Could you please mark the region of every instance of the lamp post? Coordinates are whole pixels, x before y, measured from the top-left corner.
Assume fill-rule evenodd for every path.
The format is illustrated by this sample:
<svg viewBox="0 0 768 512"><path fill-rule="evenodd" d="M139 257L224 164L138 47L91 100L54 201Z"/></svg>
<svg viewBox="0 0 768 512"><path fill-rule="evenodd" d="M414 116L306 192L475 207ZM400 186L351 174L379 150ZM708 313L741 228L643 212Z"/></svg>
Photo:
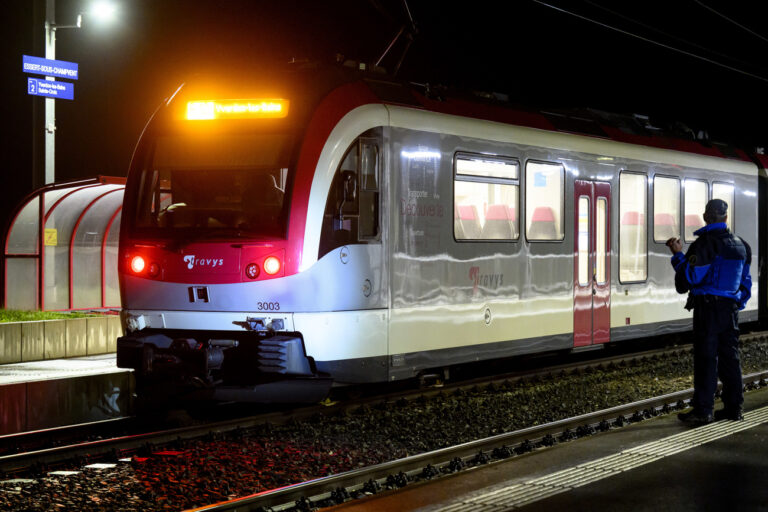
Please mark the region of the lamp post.
<svg viewBox="0 0 768 512"><path fill-rule="evenodd" d="M56 129L55 114L55 99L47 97L44 99L45 105L44 123L45 137L44 149L45 159L43 185L55 182L55 133ZM55 21L55 6L56 0L46 0L45 19L45 59L56 60L56 31L63 29L80 29L82 22L82 14L78 14L75 25L57 25ZM93 4L90 13L93 17L101 21L111 21L117 11L115 5L107 1L98 1ZM55 77L45 76L46 80L55 80Z"/></svg>

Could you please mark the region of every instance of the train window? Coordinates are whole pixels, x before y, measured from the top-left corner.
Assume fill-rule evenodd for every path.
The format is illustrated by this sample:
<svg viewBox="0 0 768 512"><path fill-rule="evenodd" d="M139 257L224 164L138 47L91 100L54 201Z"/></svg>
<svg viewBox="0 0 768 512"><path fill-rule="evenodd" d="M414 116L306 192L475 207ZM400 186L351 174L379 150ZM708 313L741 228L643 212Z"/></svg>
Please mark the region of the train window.
<svg viewBox="0 0 768 512"><path fill-rule="evenodd" d="M589 274L589 255L590 235L589 228L590 224L589 213L590 206L588 197L580 197L578 203L578 260L579 264L578 271L578 281L579 285L584 286L588 284L591 278Z"/></svg>
<svg viewBox="0 0 768 512"><path fill-rule="evenodd" d="M519 238L518 206L519 188L519 164L517 160L466 154L457 154L455 160L454 205L454 235L456 240L515 240Z"/></svg>
<svg viewBox="0 0 768 512"><path fill-rule="evenodd" d="M684 183L684 190L685 194L684 201L684 238L685 242L691 242L695 240L694 232L704 226L703 214L708 198L708 187L707 182L698 180L686 179Z"/></svg>
<svg viewBox="0 0 768 512"><path fill-rule="evenodd" d="M377 242L380 238L380 192L379 188L380 178L380 152L376 130L372 130L369 136L360 137L348 149L335 173L327 199L321 234L319 257L323 256L332 250L347 244Z"/></svg>
<svg viewBox="0 0 768 512"><path fill-rule="evenodd" d="M654 189L654 196L653 200L654 208L654 241L660 243L664 243L672 237L676 238L680 237L679 223L680 215L680 183L679 179L656 176L653 183Z"/></svg>
<svg viewBox="0 0 768 512"><path fill-rule="evenodd" d="M713 183L712 190L712 199L720 199L726 202L728 206L728 214L726 223L729 230L733 231L733 219L735 215L733 210L734 188L732 184L720 183Z"/></svg>
<svg viewBox="0 0 768 512"><path fill-rule="evenodd" d="M285 237L287 214L284 200L289 173L290 153L290 138L284 134L208 134L204 136L194 134L159 136L147 157L146 166L141 176L135 227L144 231L162 230L165 236L187 237L192 233L196 236L254 236Z"/></svg>
<svg viewBox="0 0 768 512"><path fill-rule="evenodd" d="M619 217L620 221L619 230L619 281L624 282L640 282L647 280L647 235L646 220L647 198L647 177L644 175L626 172L621 172L619 182Z"/></svg>
<svg viewBox="0 0 768 512"><path fill-rule="evenodd" d="M604 198L597 198L596 221L595 278L598 284L602 284L607 281L606 256L608 250L607 237L608 228L607 217L607 200Z"/></svg>
<svg viewBox="0 0 768 512"><path fill-rule="evenodd" d="M564 221L563 217L564 205L564 167L560 164L529 161L526 165L526 236L529 241L556 241L564 239Z"/></svg>

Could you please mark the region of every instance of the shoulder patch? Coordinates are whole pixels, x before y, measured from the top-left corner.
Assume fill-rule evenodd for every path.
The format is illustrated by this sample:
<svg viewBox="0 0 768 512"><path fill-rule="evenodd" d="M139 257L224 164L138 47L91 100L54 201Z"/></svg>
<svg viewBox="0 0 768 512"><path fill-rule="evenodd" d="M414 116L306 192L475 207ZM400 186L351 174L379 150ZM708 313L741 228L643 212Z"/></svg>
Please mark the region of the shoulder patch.
<svg viewBox="0 0 768 512"><path fill-rule="evenodd" d="M695 265L697 260L697 256L694 254L693 254L688 257L688 263L691 265Z"/></svg>

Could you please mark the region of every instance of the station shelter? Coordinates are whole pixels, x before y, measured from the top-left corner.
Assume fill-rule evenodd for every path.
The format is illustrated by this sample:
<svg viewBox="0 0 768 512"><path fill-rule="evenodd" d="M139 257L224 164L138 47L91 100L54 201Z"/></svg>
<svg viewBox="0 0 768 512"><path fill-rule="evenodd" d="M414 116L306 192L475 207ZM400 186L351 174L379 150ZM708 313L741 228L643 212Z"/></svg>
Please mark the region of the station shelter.
<svg viewBox="0 0 768 512"><path fill-rule="evenodd" d="M117 266L119 234L125 178L99 176L89 179L51 184L37 190L25 198L12 215L5 236L2 266L4 274L3 306L8 309L60 311L77 310L104 310L121 308L118 283Z"/></svg>

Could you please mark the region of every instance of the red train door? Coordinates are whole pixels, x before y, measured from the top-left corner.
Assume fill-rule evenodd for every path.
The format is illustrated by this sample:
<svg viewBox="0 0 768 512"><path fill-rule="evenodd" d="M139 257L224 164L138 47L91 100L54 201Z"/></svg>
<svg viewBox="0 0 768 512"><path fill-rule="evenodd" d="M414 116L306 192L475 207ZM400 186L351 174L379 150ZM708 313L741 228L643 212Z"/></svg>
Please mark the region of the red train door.
<svg viewBox="0 0 768 512"><path fill-rule="evenodd" d="M574 188L574 347L609 342L610 336L610 184L601 182L575 181Z"/></svg>

